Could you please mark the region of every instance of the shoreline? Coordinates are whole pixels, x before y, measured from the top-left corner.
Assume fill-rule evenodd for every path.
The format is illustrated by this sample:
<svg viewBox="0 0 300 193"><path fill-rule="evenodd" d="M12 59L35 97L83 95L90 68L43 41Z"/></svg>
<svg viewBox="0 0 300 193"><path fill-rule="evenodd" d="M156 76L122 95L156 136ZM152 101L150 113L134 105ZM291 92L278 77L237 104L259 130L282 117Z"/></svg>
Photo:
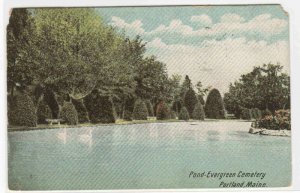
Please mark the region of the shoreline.
<svg viewBox="0 0 300 193"><path fill-rule="evenodd" d="M287 137L291 137L291 130L273 130L262 128L255 128L251 127L248 132L250 134L256 134L270 136L278 136Z"/></svg>
<svg viewBox="0 0 300 193"><path fill-rule="evenodd" d="M252 121L237 119L207 119L203 121L191 119L187 121L175 119L165 120L157 120L153 119L147 120L141 120L125 121L121 119L117 119L115 123L95 123L97 124L90 123L86 123L75 125L65 125L67 124L56 125L40 124L35 127L19 126L8 126L7 129L8 132L30 131L37 130L60 129L63 128L71 128L92 127L104 126L125 125L142 124L159 123L163 123L184 122L200 122L198 123L205 122L209 122L230 121L247 122L251 122Z"/></svg>

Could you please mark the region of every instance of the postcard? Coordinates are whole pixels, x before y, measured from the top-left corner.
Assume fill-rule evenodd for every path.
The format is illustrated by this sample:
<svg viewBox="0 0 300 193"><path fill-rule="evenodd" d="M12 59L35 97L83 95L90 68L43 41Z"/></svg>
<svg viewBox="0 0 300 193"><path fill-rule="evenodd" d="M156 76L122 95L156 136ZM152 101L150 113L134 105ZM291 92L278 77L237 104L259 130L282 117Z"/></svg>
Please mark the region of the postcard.
<svg viewBox="0 0 300 193"><path fill-rule="evenodd" d="M11 9L6 30L7 74L8 189L13 190L29 191L68 190L112 190L203 189L253 189L286 188L292 186L291 116L289 15L279 4L260 5L129 6L107 7L18 7Z"/></svg>

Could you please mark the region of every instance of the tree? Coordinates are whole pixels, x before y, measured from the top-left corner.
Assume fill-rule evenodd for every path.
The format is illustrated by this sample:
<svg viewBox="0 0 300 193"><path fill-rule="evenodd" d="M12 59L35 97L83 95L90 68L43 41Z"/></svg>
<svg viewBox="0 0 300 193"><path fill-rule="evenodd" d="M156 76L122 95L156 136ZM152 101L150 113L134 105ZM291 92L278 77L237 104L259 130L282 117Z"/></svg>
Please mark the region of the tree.
<svg viewBox="0 0 300 193"><path fill-rule="evenodd" d="M193 111L193 119L200 120L204 120L205 116L204 110L202 105L199 101L195 106L194 110Z"/></svg>
<svg viewBox="0 0 300 193"><path fill-rule="evenodd" d="M274 113L275 110L287 107L289 103L290 89L290 77L286 74L281 72L283 67L278 64L277 65L271 64L265 64L258 67L254 67L252 71L249 73L242 75L240 79L233 84L230 85L229 92L224 94L224 99L225 105L227 110L233 113L238 117L241 112L241 108L257 108L261 110L268 109Z"/></svg>
<svg viewBox="0 0 300 193"><path fill-rule="evenodd" d="M205 106L205 114L208 118L217 119L221 119L225 118L225 110L222 98L220 93L217 89L213 89L209 92Z"/></svg>
<svg viewBox="0 0 300 193"><path fill-rule="evenodd" d="M157 106L156 114L157 120L165 120L170 118L170 111L168 107L165 103L164 101L160 101L158 105Z"/></svg>
<svg viewBox="0 0 300 193"><path fill-rule="evenodd" d="M15 126L22 126L35 127L37 123L37 119L36 110L33 102L31 98L28 94L24 93L19 93L21 94L16 95L10 102L9 106L8 117L9 124Z"/></svg>
<svg viewBox="0 0 300 193"><path fill-rule="evenodd" d="M195 106L198 102L195 91L191 88L190 89L189 88L185 94L184 99L185 108L186 107L189 113L189 117L192 118L193 118L193 113Z"/></svg>
<svg viewBox="0 0 300 193"><path fill-rule="evenodd" d="M108 96L101 96L99 91L97 90L93 90L91 94L90 94L84 98L84 103L88 112L89 118L92 123L115 123L115 114L113 104L111 100Z"/></svg>
<svg viewBox="0 0 300 193"><path fill-rule="evenodd" d="M186 107L182 107L178 117L179 120L183 120L188 121L190 117L189 116L188 109L187 111Z"/></svg>
<svg viewBox="0 0 300 193"><path fill-rule="evenodd" d="M34 49L33 43L35 35L35 28L34 21L30 13L27 9L23 8L16 8L12 10L11 14L7 28L7 89L13 97L15 88L23 90L29 85L33 82L35 76L34 71L35 67L35 62L33 57Z"/></svg>
<svg viewBox="0 0 300 193"><path fill-rule="evenodd" d="M140 99L137 99L134 106L133 114L133 118L136 120L147 120L148 112L146 105L144 101Z"/></svg>
<svg viewBox="0 0 300 193"><path fill-rule="evenodd" d="M76 110L74 106L71 102L65 102L61 110L60 114L60 118L64 120L68 125L77 125L78 123L78 115Z"/></svg>

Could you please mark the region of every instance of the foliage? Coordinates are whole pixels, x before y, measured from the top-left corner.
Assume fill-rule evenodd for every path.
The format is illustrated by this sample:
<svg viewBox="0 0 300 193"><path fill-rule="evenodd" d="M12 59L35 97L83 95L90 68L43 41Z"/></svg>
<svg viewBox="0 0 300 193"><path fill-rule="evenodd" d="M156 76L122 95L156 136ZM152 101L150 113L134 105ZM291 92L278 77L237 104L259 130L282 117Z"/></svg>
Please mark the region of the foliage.
<svg viewBox="0 0 300 193"><path fill-rule="evenodd" d="M202 105L199 101L195 106L194 110L193 111L193 119L198 120L204 120L205 116L204 110Z"/></svg>
<svg viewBox="0 0 300 193"><path fill-rule="evenodd" d="M71 100L78 114L78 122L80 123L84 123L89 122L89 119L87 110L84 104L82 99L79 100L73 99Z"/></svg>
<svg viewBox="0 0 300 193"><path fill-rule="evenodd" d="M290 77L286 74L282 72L283 66L276 64L265 64L258 67L254 67L253 71L247 74L241 76L240 80L230 85L229 92L224 95L224 100L226 108L229 112L235 113L237 118L242 108L249 108L268 109L272 112L278 109L285 108L289 106L290 91Z"/></svg>
<svg viewBox="0 0 300 193"><path fill-rule="evenodd" d="M191 87L190 90L189 88L185 94L184 99L185 108L186 107L189 113L189 117L192 118L193 118L193 113L195 106L198 102L198 100L195 92Z"/></svg>
<svg viewBox="0 0 300 193"><path fill-rule="evenodd" d="M22 126L35 127L37 123L36 108L35 110L34 104L30 96L24 93L16 95L12 98L11 99L9 104L8 119L10 125L18 126Z"/></svg>
<svg viewBox="0 0 300 193"><path fill-rule="evenodd" d="M290 114L290 110L285 110L281 109L275 111L275 115L267 115L261 119L257 120L256 123L257 127L259 128L263 128L275 130L281 130L285 129L290 130L291 128Z"/></svg>
<svg viewBox="0 0 300 193"><path fill-rule="evenodd" d="M252 110L250 109L244 108L243 110L242 108L241 118L245 120L251 120L253 118L252 115Z"/></svg>
<svg viewBox="0 0 300 193"><path fill-rule="evenodd" d="M134 107L135 99L133 98L127 98L129 99L125 100L124 109L123 115L123 119L128 121L132 121L132 115Z"/></svg>
<svg viewBox="0 0 300 193"><path fill-rule="evenodd" d="M137 99L134 106L133 115L133 119L138 120L147 120L148 112L145 102L141 99Z"/></svg>
<svg viewBox="0 0 300 193"><path fill-rule="evenodd" d="M34 22L32 17L30 13L27 9L22 8L18 8L12 10L7 29L7 88L13 97L15 88L22 90L33 82L34 78L35 62L32 56L34 52L33 40L35 36L34 33Z"/></svg>
<svg viewBox="0 0 300 193"><path fill-rule="evenodd" d="M52 118L52 114L51 110L44 100L42 100L38 103L37 112L37 120L38 124L47 124L46 119L50 119Z"/></svg>
<svg viewBox="0 0 300 193"><path fill-rule="evenodd" d="M170 119L176 119L177 115L176 117L176 112L175 112L172 110L170 110Z"/></svg>
<svg viewBox="0 0 300 193"><path fill-rule="evenodd" d="M268 109L266 109L262 111L262 117L271 116L272 116L272 112Z"/></svg>
<svg viewBox="0 0 300 193"><path fill-rule="evenodd" d="M261 119L262 115L262 114L261 110L257 108L253 108L252 110L251 108L251 115L253 119Z"/></svg>
<svg viewBox="0 0 300 193"><path fill-rule="evenodd" d="M178 115L180 111L182 106L182 102L180 101L174 101L172 104L172 105L171 109L177 113Z"/></svg>
<svg viewBox="0 0 300 193"><path fill-rule="evenodd" d="M46 87L44 92L44 99L47 104L50 108L52 113L52 117L54 118L58 118L59 111L59 107L58 103L56 99L55 93L50 89L52 88Z"/></svg>
<svg viewBox="0 0 300 193"><path fill-rule="evenodd" d="M220 92L216 89L214 89L210 91L207 98L205 106L205 115L209 118L217 119L221 119L225 118L225 111L223 101Z"/></svg>
<svg viewBox="0 0 300 193"><path fill-rule="evenodd" d="M66 124L71 125L77 125L78 123L78 114L73 104L71 103L73 102L64 102L64 106L63 104L61 111L60 112L60 118L63 119Z"/></svg>
<svg viewBox="0 0 300 193"><path fill-rule="evenodd" d="M148 112L148 116L153 117L154 115L154 113L153 106L150 100L146 100L146 104Z"/></svg>
<svg viewBox="0 0 300 193"><path fill-rule="evenodd" d="M189 118L189 114L186 108L187 107L182 107L178 117L179 120L187 120L185 121L189 120L190 116Z"/></svg>
<svg viewBox="0 0 300 193"><path fill-rule="evenodd" d="M170 110L167 105L166 105L164 101L160 101L158 105L157 106L156 114L157 120L165 120L170 118Z"/></svg>
<svg viewBox="0 0 300 193"><path fill-rule="evenodd" d="M115 114L113 104L111 100L108 96L101 96L98 90L95 90L90 94L84 98L84 103L88 112L89 118L92 123L115 123Z"/></svg>

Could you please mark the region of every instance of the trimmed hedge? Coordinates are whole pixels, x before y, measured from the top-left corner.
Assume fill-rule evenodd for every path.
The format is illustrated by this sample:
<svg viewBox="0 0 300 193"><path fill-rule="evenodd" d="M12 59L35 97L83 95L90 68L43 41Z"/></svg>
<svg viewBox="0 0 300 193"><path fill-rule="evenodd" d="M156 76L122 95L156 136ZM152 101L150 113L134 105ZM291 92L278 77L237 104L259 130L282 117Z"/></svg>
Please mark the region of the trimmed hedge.
<svg viewBox="0 0 300 193"><path fill-rule="evenodd" d="M193 118L193 113L195 106L198 102L198 100L195 92L191 87L190 90L189 88L185 94L184 99L184 105L188 111L190 119L191 118Z"/></svg>
<svg viewBox="0 0 300 193"><path fill-rule="evenodd" d="M189 114L186 108L187 107L182 107L178 117L179 120L186 120L186 121L190 119Z"/></svg>
<svg viewBox="0 0 300 193"><path fill-rule="evenodd" d="M46 103L44 100L41 100L38 105L37 110L37 118L38 124L47 124L46 119L52 119L52 113L50 108Z"/></svg>
<svg viewBox="0 0 300 193"><path fill-rule="evenodd" d="M214 89L209 92L205 105L205 114L207 118L218 119L224 119L225 117L225 110L223 100L220 93L217 89Z"/></svg>
<svg viewBox="0 0 300 193"><path fill-rule="evenodd" d="M176 119L177 116L175 111L171 110L170 113L170 119Z"/></svg>
<svg viewBox="0 0 300 193"><path fill-rule="evenodd" d="M167 105L166 105L164 101L161 101L157 106L156 114L157 120L166 120L170 118L170 110Z"/></svg>
<svg viewBox="0 0 300 193"><path fill-rule="evenodd" d="M78 114L76 110L74 104L73 106L72 102L64 102L64 104L60 112L60 118L64 120L66 124L71 125L77 125L78 123Z"/></svg>
<svg viewBox="0 0 300 193"><path fill-rule="evenodd" d="M84 98L84 103L88 112L89 118L92 124L93 123L115 123L115 113L114 109L113 104L109 98L108 96L101 96L97 90L94 90L93 92Z"/></svg>
<svg viewBox="0 0 300 193"><path fill-rule="evenodd" d="M150 100L146 100L146 105L148 112L148 116L149 116L153 117L154 115L154 113L153 106Z"/></svg>
<svg viewBox="0 0 300 193"><path fill-rule="evenodd" d="M205 116L204 110L202 105L201 102L198 102L195 107L193 113L193 119L198 120L204 120Z"/></svg>
<svg viewBox="0 0 300 193"><path fill-rule="evenodd" d="M250 120L254 117L252 117L252 113L251 109L244 108L243 110L242 108L241 118L245 120Z"/></svg>
<svg viewBox="0 0 300 193"><path fill-rule="evenodd" d="M148 112L146 105L144 101L140 99L137 99L134 106L133 113L133 119L138 120L147 120Z"/></svg>
<svg viewBox="0 0 300 193"><path fill-rule="evenodd" d="M10 102L8 112L8 121L10 125L18 126L22 126L35 127L37 124L37 119L36 110L33 102L31 98L31 97L26 94L20 94L10 99Z"/></svg>
<svg viewBox="0 0 300 193"><path fill-rule="evenodd" d="M89 122L89 119L87 110L83 102L83 100L77 100L73 99L71 100L78 114L78 122L80 123L84 123Z"/></svg>

